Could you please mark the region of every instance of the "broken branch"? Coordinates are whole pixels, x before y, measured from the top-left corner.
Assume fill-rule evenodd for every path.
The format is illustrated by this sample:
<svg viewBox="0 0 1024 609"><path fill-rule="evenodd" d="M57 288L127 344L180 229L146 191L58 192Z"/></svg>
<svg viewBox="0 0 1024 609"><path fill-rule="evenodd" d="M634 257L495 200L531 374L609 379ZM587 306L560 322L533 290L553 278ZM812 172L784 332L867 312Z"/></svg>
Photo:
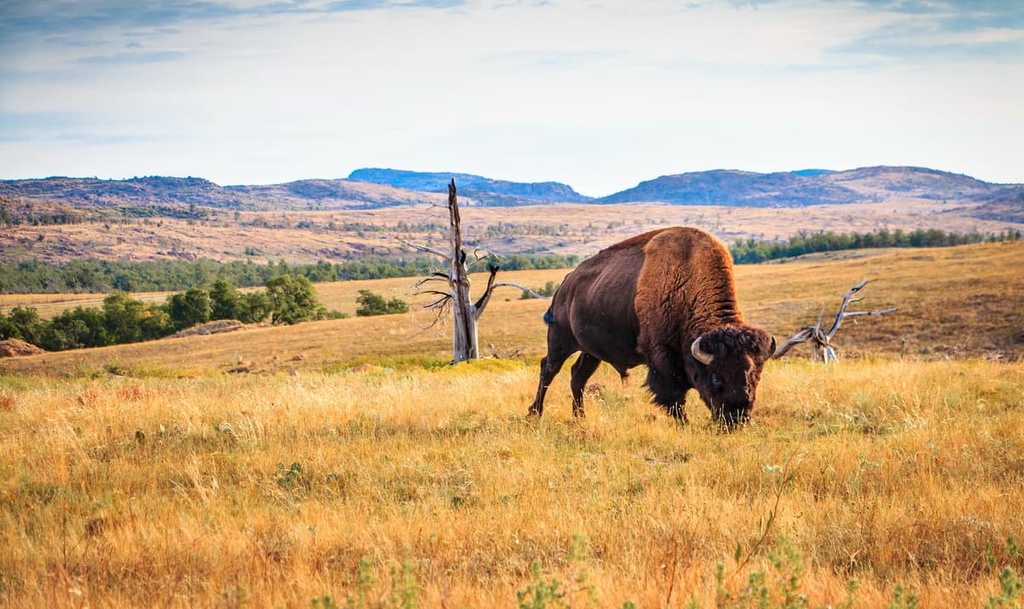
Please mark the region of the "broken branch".
<svg viewBox="0 0 1024 609"><path fill-rule="evenodd" d="M499 282L494 285L493 288L504 287L514 287L529 295L533 298L544 299L550 299L551 297L542 295L529 288L513 282Z"/></svg>
<svg viewBox="0 0 1024 609"><path fill-rule="evenodd" d="M500 269L500 267L496 265L488 265L489 274L486 287L483 294L473 306L472 315L478 320L491 297L494 287L496 275Z"/></svg>
<svg viewBox="0 0 1024 609"><path fill-rule="evenodd" d="M396 236L395 238L402 244L415 250L434 255L442 258L449 261L450 256L447 254L431 247L413 243L405 240Z"/></svg>
<svg viewBox="0 0 1024 609"><path fill-rule="evenodd" d="M824 317L824 309L819 315L816 325L802 328L782 345L777 348L771 358L780 358L796 345L811 340L815 359L828 363L837 361L835 350L831 344L831 340L837 332L843 320L850 317L871 316L878 316L894 312L897 308L891 308L879 311L847 312L846 308L853 302L857 302L862 299L852 297L869 282L867 280L863 280L848 291L845 295L831 327L826 333L822 328L822 321Z"/></svg>

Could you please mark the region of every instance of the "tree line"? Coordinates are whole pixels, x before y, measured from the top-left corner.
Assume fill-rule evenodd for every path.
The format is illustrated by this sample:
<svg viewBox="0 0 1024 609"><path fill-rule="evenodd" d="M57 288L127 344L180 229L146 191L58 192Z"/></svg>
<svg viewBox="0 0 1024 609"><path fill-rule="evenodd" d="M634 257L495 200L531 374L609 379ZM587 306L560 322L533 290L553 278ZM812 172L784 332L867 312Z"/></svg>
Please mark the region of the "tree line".
<svg viewBox="0 0 1024 609"><path fill-rule="evenodd" d="M123 291L115 291L108 295L99 309L81 306L67 310L48 320L41 319L36 308L14 307L7 315L0 315L0 339L20 339L50 351L97 347L159 339L190 327L215 320L233 319L248 323L268 321L274 324L293 324L305 321L342 317L341 313L327 311L318 298L309 279L300 275L281 275L270 280L263 291L242 291L223 280L215 280L210 289L194 288L172 295L162 304L144 302Z"/></svg>
<svg viewBox="0 0 1024 609"><path fill-rule="evenodd" d="M14 264L0 264L0 293L86 293L179 291L220 281L242 288L264 286L272 279L283 275L302 276L313 282L329 282L351 280L422 276L432 273L435 264L433 258L378 258L334 263L325 261L308 264L292 264L282 261L259 264L252 261L237 261L221 263L210 260L115 261L88 259L72 260L62 264L49 264L30 259ZM501 257L498 263L504 270L571 268L580 262L580 256L517 254Z"/></svg>
<svg viewBox="0 0 1024 609"><path fill-rule="evenodd" d="M947 232L939 229L917 229L910 231L881 229L868 233L840 233L821 231L801 231L786 241L770 242L748 239L735 241L729 248L735 262L739 264L755 263L822 252L871 248L943 247L987 242L1016 241L1022 238L1021 231L1011 230L992 234Z"/></svg>
<svg viewBox="0 0 1024 609"><path fill-rule="evenodd" d="M0 226L15 226L23 224L35 226L46 225L59 225L80 223L85 221L86 216L81 212L64 207L60 207L50 210L38 210L30 205L23 205L20 209L13 205L9 205L4 201L0 200Z"/></svg>

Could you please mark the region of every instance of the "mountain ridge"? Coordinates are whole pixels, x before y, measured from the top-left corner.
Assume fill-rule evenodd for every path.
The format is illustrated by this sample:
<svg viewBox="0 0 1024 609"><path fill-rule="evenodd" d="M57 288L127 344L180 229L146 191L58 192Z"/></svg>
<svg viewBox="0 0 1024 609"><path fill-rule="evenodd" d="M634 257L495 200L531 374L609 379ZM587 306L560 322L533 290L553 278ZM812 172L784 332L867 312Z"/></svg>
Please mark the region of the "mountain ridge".
<svg viewBox="0 0 1024 609"><path fill-rule="evenodd" d="M447 184L454 175L467 224L464 244L503 255L538 254L586 256L642 231L677 225L700 226L725 242L783 240L801 232L869 233L877 229L896 230L938 229L950 232L996 235L1006 231L1024 231L1024 186L990 184L970 177L925 169L880 166L846 171L806 170L768 174L728 170L662 176L619 194L624 204L595 199L579 203L548 203L533 198L539 192L559 199L557 183L505 183L482 178L475 183L465 174L356 173L362 179L432 179L416 186L430 191L343 179L308 179L279 184L223 187L203 178L147 177L124 180L57 178L0 182L0 264L35 262L61 264L78 259L125 260L194 260L316 263L410 256L406 243L438 244L448 239Z"/></svg>
<svg viewBox="0 0 1024 609"><path fill-rule="evenodd" d="M814 176L801 175L794 172L780 172L765 174L745 171L719 169L707 171L668 175L642 182L635 187L600 199L601 203L629 203L645 201L656 201L680 205L721 205L725 206L746 205L759 207L800 206L815 204L835 204L857 202L858 196L851 189L830 184L822 178L825 174Z"/></svg>
<svg viewBox="0 0 1024 609"><path fill-rule="evenodd" d="M708 205L732 207L796 207L904 200L947 201L1013 208L1021 199L1024 185L989 183L966 175L920 167L900 166L874 166L843 170L810 169L768 173L723 169L667 175L641 182L636 186L601 198L585 197L566 184L552 181L531 183L500 180L465 173L423 172L378 168L360 168L341 179L306 179L278 184L221 186L203 178L154 176L117 180L61 177L21 180L0 180L0 199L10 201L43 201L77 207L91 206L110 207L125 206L182 205L253 211L374 208L445 201L449 181L454 179L463 204L492 207L570 203L599 204L626 203L661 203L673 205Z"/></svg>
<svg viewBox="0 0 1024 609"><path fill-rule="evenodd" d="M575 203L588 202L594 198L582 195L566 184L554 181L527 183L493 179L473 174L434 172L420 172L382 168L363 168L352 171L346 180L354 182L366 182L382 184L424 192L446 192L450 180L454 180L460 193L485 205L505 205L528 204L532 202L555 203Z"/></svg>

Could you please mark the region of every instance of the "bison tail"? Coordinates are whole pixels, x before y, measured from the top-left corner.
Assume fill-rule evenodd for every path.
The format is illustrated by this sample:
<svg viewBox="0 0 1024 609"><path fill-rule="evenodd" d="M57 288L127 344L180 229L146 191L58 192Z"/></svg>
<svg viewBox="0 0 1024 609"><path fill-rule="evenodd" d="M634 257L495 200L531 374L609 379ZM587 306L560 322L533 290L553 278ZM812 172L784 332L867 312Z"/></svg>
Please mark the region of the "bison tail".
<svg viewBox="0 0 1024 609"><path fill-rule="evenodd" d="M555 325L556 321L550 309L548 309L543 316L543 320L546 324L550 326Z"/></svg>

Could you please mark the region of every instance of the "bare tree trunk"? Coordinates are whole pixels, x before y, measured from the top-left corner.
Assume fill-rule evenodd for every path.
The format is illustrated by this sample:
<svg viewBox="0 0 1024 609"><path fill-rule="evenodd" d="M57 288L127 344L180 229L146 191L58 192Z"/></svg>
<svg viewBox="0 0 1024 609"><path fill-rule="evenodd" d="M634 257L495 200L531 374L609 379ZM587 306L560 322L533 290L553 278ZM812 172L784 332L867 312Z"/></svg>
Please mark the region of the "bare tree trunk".
<svg viewBox="0 0 1024 609"><path fill-rule="evenodd" d="M508 286L517 288L533 297L545 298L529 289L515 283L495 283L500 266L488 264L489 275L485 292L475 303L471 302L467 258L462 242L461 223L454 178L449 184L448 206L450 223L450 254L434 248L402 241L406 245L414 249L437 256L447 262L448 272L436 272L418 282L417 289L431 282L444 282L448 284L447 291L422 289L416 293L438 296L435 300L424 306L435 310L436 324L447 307L451 306L453 326L453 363L479 358L478 322L496 287Z"/></svg>
<svg viewBox="0 0 1024 609"><path fill-rule="evenodd" d="M479 316L470 299L470 283L466 261L466 255L462 247L461 222L454 179L449 184L448 206L450 219L450 232L452 251L450 258L450 271L449 278L452 300L453 330L453 359L455 363L479 357L477 323Z"/></svg>

